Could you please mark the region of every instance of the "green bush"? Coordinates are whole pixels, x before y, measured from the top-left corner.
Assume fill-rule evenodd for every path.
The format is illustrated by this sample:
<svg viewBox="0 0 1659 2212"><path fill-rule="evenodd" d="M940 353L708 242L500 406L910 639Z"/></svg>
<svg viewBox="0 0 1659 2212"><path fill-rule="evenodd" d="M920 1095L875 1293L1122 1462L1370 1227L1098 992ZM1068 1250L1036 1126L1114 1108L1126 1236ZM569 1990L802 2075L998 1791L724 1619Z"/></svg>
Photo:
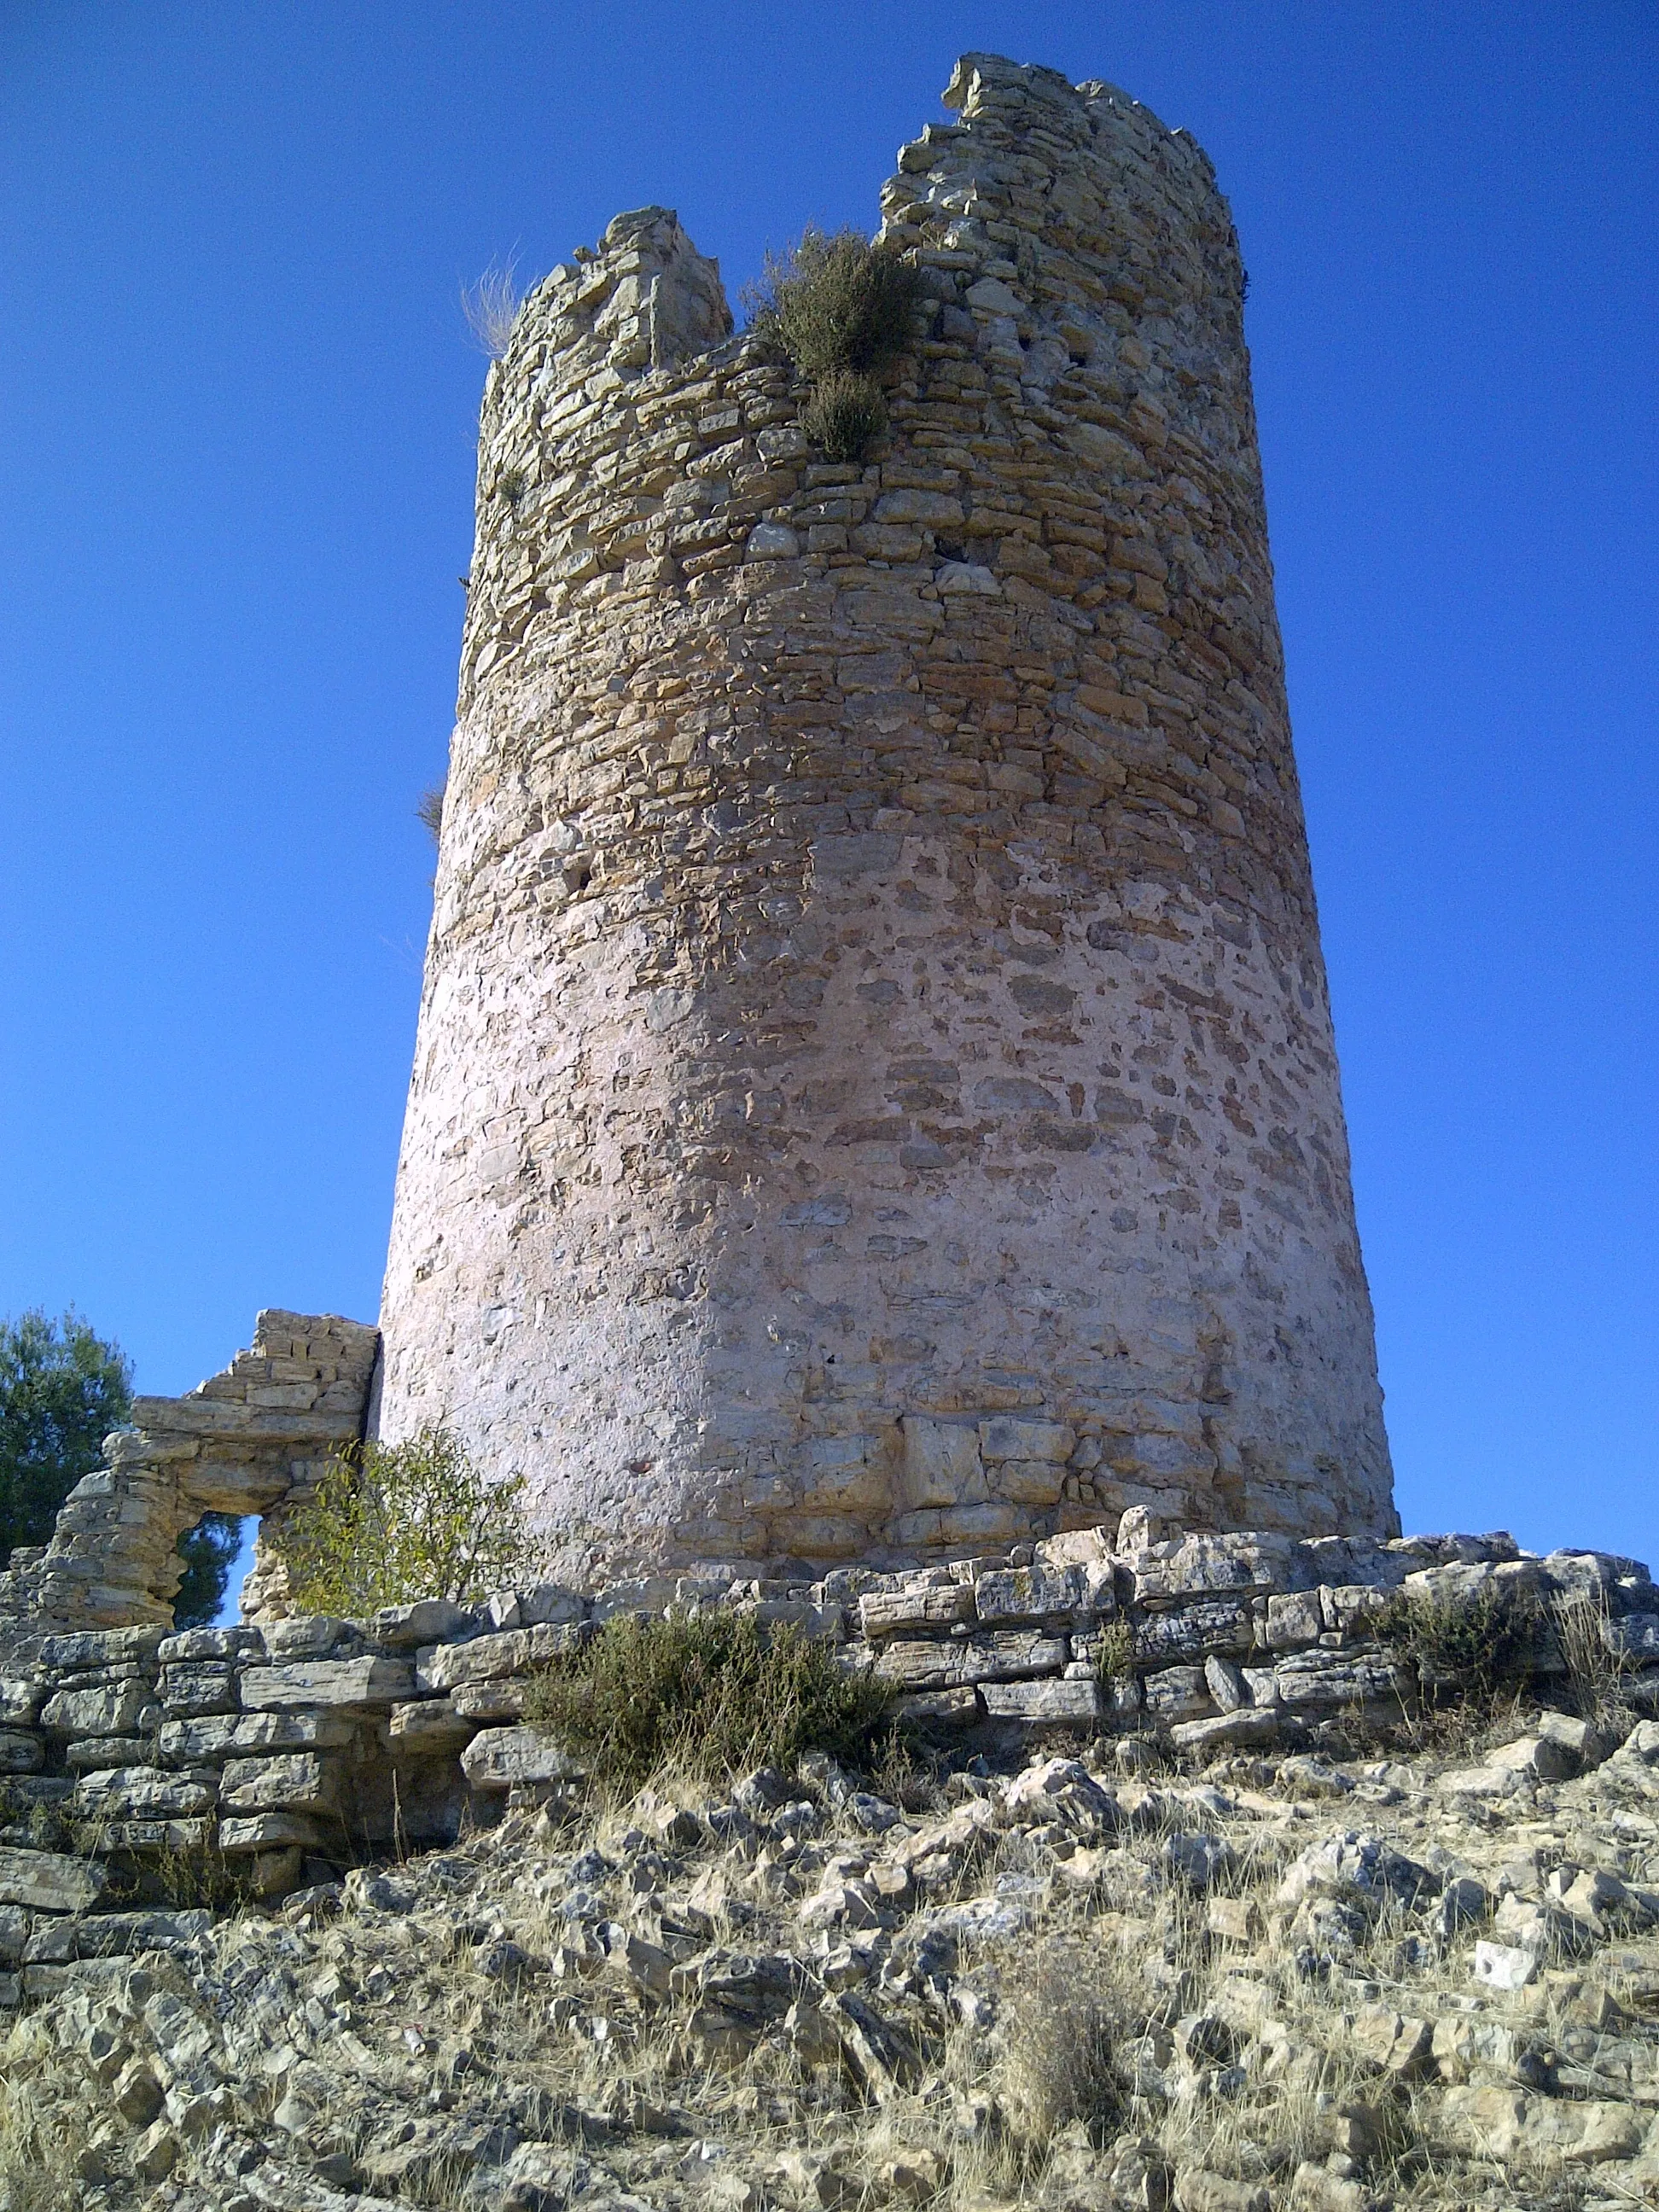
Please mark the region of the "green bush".
<svg viewBox="0 0 1659 2212"><path fill-rule="evenodd" d="M472 1602L534 1571L531 1541L523 1519L523 1477L489 1483L452 1431L428 1425L403 1444L369 1443L337 1458L325 1472L313 1496L273 1534L287 1570L290 1599L297 1610L362 1618L380 1607L434 1597Z"/></svg>
<svg viewBox="0 0 1659 2212"><path fill-rule="evenodd" d="M1397 1662L1411 1670L1425 1702L1432 1705L1443 1699L1490 1701L1500 1689L1525 1687L1536 1672L1549 1636L1549 1620L1535 1593L1525 1590L1502 1591L1488 1587L1467 1601L1415 1593L1398 1596L1378 1623L1379 1638L1390 1646Z"/></svg>
<svg viewBox="0 0 1659 2212"><path fill-rule="evenodd" d="M1128 1622L1120 1619L1108 1623L1100 1632L1096 1665L1097 1678L1105 1686L1132 1678L1134 1674L1133 1636Z"/></svg>
<svg viewBox="0 0 1659 2212"><path fill-rule="evenodd" d="M796 246L782 257L767 256L763 279L750 296L753 330L813 383L814 392L803 412L803 426L834 461L857 461L887 430L887 413L878 381L912 345L922 287L921 273L889 246L872 244L851 228L831 234L810 226Z"/></svg>
<svg viewBox="0 0 1659 2212"><path fill-rule="evenodd" d="M664 1767L673 1766L712 1780L769 1765L788 1768L805 1749L821 1749L849 1762L861 1759L889 1718L892 1693L886 1685L845 1673L828 1646L787 1624L765 1631L753 1614L713 1609L660 1618L620 1616L606 1622L584 1646L559 1660L537 1679L526 1702L526 1718L587 1763L599 1778L635 1788Z"/></svg>
<svg viewBox="0 0 1659 2212"><path fill-rule="evenodd" d="M890 246L872 244L851 228L830 234L809 225L797 246L781 257L767 254L763 279L755 296L753 325L764 338L785 350L801 374L817 380L842 370L863 376L881 375L908 349L913 339L915 319L921 292L921 273Z"/></svg>
<svg viewBox="0 0 1659 2212"><path fill-rule="evenodd" d="M886 434L889 414L880 389L872 378L838 371L819 383L802 410L800 421L809 437L823 449L827 460L839 464L861 462L867 450Z"/></svg>

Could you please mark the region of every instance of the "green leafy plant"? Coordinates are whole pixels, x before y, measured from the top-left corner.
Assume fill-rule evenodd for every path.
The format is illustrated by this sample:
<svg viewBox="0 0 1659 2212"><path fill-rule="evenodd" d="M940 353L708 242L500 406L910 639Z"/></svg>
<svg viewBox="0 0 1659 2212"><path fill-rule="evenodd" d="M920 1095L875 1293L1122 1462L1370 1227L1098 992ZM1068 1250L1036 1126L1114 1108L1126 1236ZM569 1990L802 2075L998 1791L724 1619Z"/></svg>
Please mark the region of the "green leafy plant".
<svg viewBox="0 0 1659 2212"><path fill-rule="evenodd" d="M809 226L796 246L782 256L767 255L763 280L749 295L752 331L776 351L784 354L815 388L801 415L804 427L834 461L857 462L885 434L889 420L879 380L912 345L922 284L921 272L889 246L872 244L853 228L830 234Z"/></svg>
<svg viewBox="0 0 1659 2212"><path fill-rule="evenodd" d="M1489 1703L1501 1689L1524 1687L1537 1670L1550 1630L1549 1618L1535 1593L1524 1589L1503 1590L1487 1586L1466 1601L1415 1592L1398 1596L1378 1621L1378 1637L1391 1648L1397 1662L1411 1671L1424 1702L1432 1705L1449 1699Z"/></svg>
<svg viewBox="0 0 1659 2212"><path fill-rule="evenodd" d="M821 380L801 411L801 422L809 437L823 449L827 459L837 465L860 462L867 450L885 434L888 426L886 404L879 387L872 379L839 371Z"/></svg>
<svg viewBox="0 0 1659 2212"><path fill-rule="evenodd" d="M326 1469L313 1495L275 1533L275 1543L286 1565L291 1601L301 1610L360 1618L383 1606L439 1596L464 1603L481 1598L533 1571L533 1550L523 1515L523 1477L490 1483L452 1431L429 1425L408 1441L392 1445L372 1442L341 1455Z"/></svg>
<svg viewBox="0 0 1659 2212"><path fill-rule="evenodd" d="M1131 1677L1134 1672L1133 1634L1127 1621L1119 1619L1109 1622L1100 1630L1096 1660L1097 1678L1106 1685Z"/></svg>
<svg viewBox="0 0 1659 2212"><path fill-rule="evenodd" d="M131 1366L117 1343L100 1338L72 1310L52 1320L37 1308L0 1323L0 1566L15 1545L45 1545L52 1537L57 1514L76 1483L100 1463L103 1437L127 1422L131 1404Z"/></svg>
<svg viewBox="0 0 1659 2212"><path fill-rule="evenodd" d="M605 1623L585 1645L557 1661L537 1679L526 1700L526 1719L585 1760L601 1778L635 1787L667 1765L712 1778L771 1765L787 1768L806 1749L822 1749L851 1763L862 1759L889 1720L892 1693L885 1684L845 1672L828 1646L787 1624L766 1631L753 1615L724 1609L661 1617L619 1616Z"/></svg>

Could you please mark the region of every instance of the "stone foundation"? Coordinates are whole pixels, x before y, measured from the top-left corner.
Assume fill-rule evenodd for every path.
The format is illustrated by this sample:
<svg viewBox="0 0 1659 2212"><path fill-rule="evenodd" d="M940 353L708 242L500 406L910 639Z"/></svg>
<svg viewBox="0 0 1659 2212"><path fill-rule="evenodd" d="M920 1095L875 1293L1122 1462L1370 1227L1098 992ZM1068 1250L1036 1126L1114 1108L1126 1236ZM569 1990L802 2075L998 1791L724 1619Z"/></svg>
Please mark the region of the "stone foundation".
<svg viewBox="0 0 1659 2212"><path fill-rule="evenodd" d="M362 1623L315 1617L175 1634L153 1625L46 1638L28 1669L0 1680L0 1966L25 1975L66 1959L166 1940L163 1867L216 1853L255 1894L275 1897L405 1844L432 1844L580 1778L580 1763L520 1719L535 1673L618 1613L726 1607L825 1639L846 1668L891 1683L901 1717L945 1740L1004 1747L1034 1732L1134 1734L1188 1753L1297 1741L1334 1720L1352 1735L1388 1732L1408 1716L1413 1688L1376 1626L1400 1592L1468 1608L1491 1592L1591 1599L1632 1665L1621 1689L1638 1709L1659 1708L1659 1595L1639 1563L1590 1552L1525 1555L1506 1536L1293 1540L1272 1532L1157 1540L1137 1513L1114 1550L1094 1531L902 1575L837 1570L811 1583L772 1585L733 1575L637 1581L586 1593L555 1584L501 1594L473 1612L439 1601L391 1608ZM1528 1771L1571 1772L1578 1722L1561 1717ZM1526 1778L1497 1768L1468 1784L1498 1796Z"/></svg>

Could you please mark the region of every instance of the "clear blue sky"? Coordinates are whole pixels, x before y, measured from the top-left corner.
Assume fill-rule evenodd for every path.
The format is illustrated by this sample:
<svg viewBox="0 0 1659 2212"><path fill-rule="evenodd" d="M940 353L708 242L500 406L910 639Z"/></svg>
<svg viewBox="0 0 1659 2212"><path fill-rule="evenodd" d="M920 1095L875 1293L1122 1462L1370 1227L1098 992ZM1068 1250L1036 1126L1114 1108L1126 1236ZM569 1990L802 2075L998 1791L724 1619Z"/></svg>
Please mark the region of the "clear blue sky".
<svg viewBox="0 0 1659 2212"><path fill-rule="evenodd" d="M981 46L1117 82L1200 138L1232 200L1252 280L1249 311L1279 595L1402 1511L1408 1528L1510 1526L1524 1542L1592 1541L1659 1560L1656 1430L1656 664L1659 15L1645 0L1042 4L625 4L0 0L0 1311L73 1302L134 1355L142 1389L186 1388L245 1343L260 1304L374 1314L428 914L430 853L414 804L443 769L470 535L474 420L484 368L459 320L458 286L513 250L533 276L629 205L672 204L734 289L810 219L869 226L896 146L931 118L957 52Z"/></svg>

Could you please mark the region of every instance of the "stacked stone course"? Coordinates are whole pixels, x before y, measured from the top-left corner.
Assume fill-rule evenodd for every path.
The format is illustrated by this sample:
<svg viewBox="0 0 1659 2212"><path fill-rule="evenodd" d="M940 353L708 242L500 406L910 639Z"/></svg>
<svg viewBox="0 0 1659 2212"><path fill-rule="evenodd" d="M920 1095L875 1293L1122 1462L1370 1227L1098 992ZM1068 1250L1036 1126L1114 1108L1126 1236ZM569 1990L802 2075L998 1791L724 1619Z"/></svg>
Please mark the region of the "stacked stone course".
<svg viewBox="0 0 1659 2212"><path fill-rule="evenodd" d="M501 1594L474 1611L435 1600L386 1609L362 1623L315 1616L172 1634L154 1625L48 1638L28 1670L0 1679L0 2002L48 1993L66 1962L191 1940L204 1919L158 1903L165 1867L218 1854L258 1896L277 1897L392 1848L434 1844L580 1777L569 1749L525 1724L526 1699L537 1673L617 1615L729 1607L830 1642L845 1667L891 1684L904 1720L946 1738L1000 1748L1031 1732L1135 1733L1188 1754L1307 1741L1308 1729L1336 1719L1352 1734L1388 1730L1411 1710L1412 1687L1376 1626L1397 1594L1420 1595L1455 1613L1493 1592L1593 1600L1631 1665L1621 1690L1638 1709L1659 1709L1659 1595L1640 1564L1595 1552L1526 1556L1505 1536L1295 1540L1273 1533L1159 1536L1136 1511L1112 1548L1097 1530L900 1574L837 1568L811 1583L776 1583L735 1575L641 1578L587 1593L555 1583ZM1115 1672L1102 1666L1103 1639L1116 1634ZM124 1909L101 1911L118 1875Z"/></svg>
<svg viewBox="0 0 1659 2212"><path fill-rule="evenodd" d="M427 973L383 1306L387 1434L447 1419L493 1469L520 1473L585 1572L735 1561L795 1576L841 1560L895 1564L1103 1525L1137 1504L1192 1526L1392 1534L1396 1522L1276 625L1232 222L1201 150L1114 88L972 55L945 95L957 118L907 145L883 194L883 236L923 272L922 333L890 387L890 441L864 466L825 464L799 425L805 385L732 324L716 270L663 209L629 213L532 294L487 386L480 445L478 519Z"/></svg>

